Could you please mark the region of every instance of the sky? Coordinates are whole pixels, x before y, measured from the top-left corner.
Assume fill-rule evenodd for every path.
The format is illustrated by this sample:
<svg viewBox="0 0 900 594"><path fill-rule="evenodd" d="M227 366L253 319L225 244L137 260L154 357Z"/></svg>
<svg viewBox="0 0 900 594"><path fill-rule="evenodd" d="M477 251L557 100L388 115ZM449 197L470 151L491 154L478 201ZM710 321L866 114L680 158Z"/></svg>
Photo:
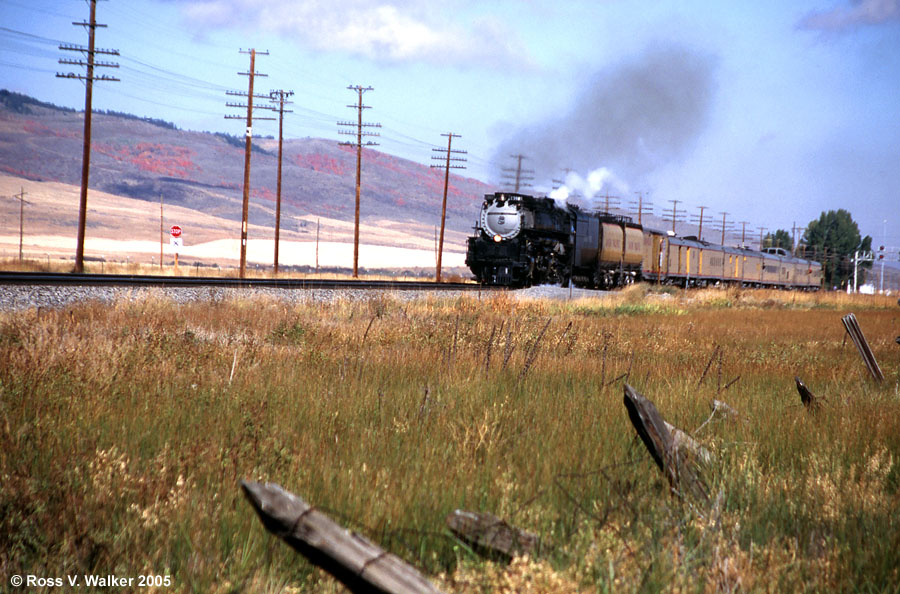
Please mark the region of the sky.
<svg viewBox="0 0 900 594"><path fill-rule="evenodd" d="M732 2L579 0L195 0L103 0L97 6L97 48L119 50L119 56L97 56L121 67L97 69L121 81L95 83L93 106L171 121L183 129L244 134L244 123L223 117L243 113L225 104L239 100L226 91L247 91L248 49L258 49L256 92L284 89L295 92L285 123L286 138L317 137L342 140L337 122L355 119L356 85L373 88L364 94L365 122L381 124L378 150L427 164L452 131L455 149L467 151L467 175L498 186L523 154L522 168L534 172L531 193L560 195L615 196L625 209L640 196L653 203L654 214L672 213L674 200L680 218L695 222L704 205L704 228L723 218L739 232L745 220L747 233L804 227L824 210L846 208L874 243L900 249L900 0L736 0ZM60 43L87 45L86 27L72 24L89 18L88 2L76 0L0 0L0 87L63 106L84 109L83 82L54 76L79 69L57 61L81 55L59 49ZM258 121L254 135L277 135L277 122Z"/></svg>

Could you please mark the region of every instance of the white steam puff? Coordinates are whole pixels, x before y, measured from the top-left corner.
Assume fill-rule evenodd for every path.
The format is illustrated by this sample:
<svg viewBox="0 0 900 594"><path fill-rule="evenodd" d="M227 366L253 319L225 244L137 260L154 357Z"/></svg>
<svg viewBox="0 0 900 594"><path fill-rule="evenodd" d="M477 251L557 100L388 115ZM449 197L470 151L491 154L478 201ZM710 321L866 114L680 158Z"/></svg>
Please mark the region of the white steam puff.
<svg viewBox="0 0 900 594"><path fill-rule="evenodd" d="M606 167L602 167L590 171L585 178L574 172L568 172L564 185L550 192L549 197L555 200L560 206L564 206L570 197L579 196L587 200L591 208L597 208L600 204L599 200L593 200L602 192L619 192L623 194L629 193L629 186Z"/></svg>

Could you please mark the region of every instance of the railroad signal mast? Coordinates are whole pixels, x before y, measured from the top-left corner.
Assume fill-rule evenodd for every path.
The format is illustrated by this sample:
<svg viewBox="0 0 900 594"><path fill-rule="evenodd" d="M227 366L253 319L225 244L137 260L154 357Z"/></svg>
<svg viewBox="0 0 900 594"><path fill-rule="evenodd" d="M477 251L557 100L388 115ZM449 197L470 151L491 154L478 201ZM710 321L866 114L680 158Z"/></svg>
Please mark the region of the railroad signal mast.
<svg viewBox="0 0 900 594"><path fill-rule="evenodd" d="M250 182L250 168L252 144L253 109L272 109L268 106L262 105L254 106L253 98L268 100L270 96L254 94L254 81L257 76L264 77L268 75L255 71L255 59L257 55L269 55L269 51L259 52L252 48L248 51L240 50L240 54L250 54L250 68L248 72L237 74L248 77L249 81L248 89L246 93L239 91L227 91L226 95L243 97L247 100L246 104L236 103L227 103L227 107L246 108L245 154L242 205L242 218L240 256L240 278L244 278L246 270L246 257L248 226L248 217ZM244 119L244 116L230 115L225 115L225 119ZM259 117L258 120L275 120L271 117Z"/></svg>
<svg viewBox="0 0 900 594"><path fill-rule="evenodd" d="M461 136L452 132L441 135L448 138L448 142L447 149L432 149L433 152L446 153L442 156L432 155L432 159L438 161L445 160L445 165L435 164L430 165L433 168L445 167L445 173L442 206L440 236L436 268L436 282L441 283L442 259L442 254L445 230L445 224L447 197L449 182L449 174L451 169L464 169L466 166L459 164L466 162L467 158L457 157L451 155L466 155L467 151L455 150L452 149L452 142L453 138L460 138Z"/></svg>
<svg viewBox="0 0 900 594"><path fill-rule="evenodd" d="M369 141L363 142L363 137L374 137L380 134L376 132L366 132L363 128L381 128L381 123L364 123L362 117L363 110L372 108L363 104L363 93L374 90L372 86L364 87L359 85L346 87L348 90L355 91L358 95L358 103L354 105L348 105L348 107L357 110L357 122L339 121L336 125L347 127L356 127L356 131L348 130L339 130L339 134L356 135L356 142L341 142L340 146L355 146L357 150L356 181L355 208L354 243L353 278L358 278L359 236L360 203L361 187L361 159L363 146L378 146L377 142Z"/></svg>
<svg viewBox="0 0 900 594"><path fill-rule="evenodd" d="M120 79L104 75L95 76L94 69L102 67L119 68L118 63L95 61L95 55L119 55L118 50L95 48L95 30L99 27L104 28L108 25L96 23L96 0L89 0L90 8L90 16L88 22L72 22L76 26L84 26L88 31L88 47L62 43L58 49L65 51L82 52L85 59L74 60L60 59L60 64L86 67L86 74L57 73L55 77L81 80L85 80L85 100L84 133L82 164L82 174L75 262L75 272L83 272L84 264L84 246L90 161L92 114L92 90L94 81L103 81L116 82Z"/></svg>

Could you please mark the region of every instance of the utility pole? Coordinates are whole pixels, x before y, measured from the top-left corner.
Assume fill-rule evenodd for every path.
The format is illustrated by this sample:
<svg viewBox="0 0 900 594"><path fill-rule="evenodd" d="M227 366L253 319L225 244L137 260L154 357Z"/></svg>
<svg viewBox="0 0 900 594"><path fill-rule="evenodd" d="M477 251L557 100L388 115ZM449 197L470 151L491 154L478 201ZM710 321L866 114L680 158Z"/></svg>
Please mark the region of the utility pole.
<svg viewBox="0 0 900 594"><path fill-rule="evenodd" d="M882 295L884 292L884 252L886 244L886 228L887 220L883 218L883 240L879 252L879 260L881 261L880 282L880 286L879 291ZM21 261L21 254L20 259Z"/></svg>
<svg viewBox="0 0 900 594"><path fill-rule="evenodd" d="M24 199L26 194L22 186L18 195L11 196L11 197L20 201L20 222L19 245L19 262L23 262L23 255L24 217L24 204L32 204Z"/></svg>
<svg viewBox="0 0 900 594"><path fill-rule="evenodd" d="M91 138L92 106L92 90L94 81L118 81L120 79L104 75L94 76L94 67L102 67L119 68L117 63L95 61L96 54L119 56L118 50L110 49L100 49L95 47L95 28L108 26L96 22L96 0L90 0L90 22L72 22L76 26L82 26L88 29L88 47L69 44L60 44L59 49L65 51L84 52L86 60L78 60L60 59L58 63L86 67L86 75L71 73L66 74L56 73L57 78L85 80L85 105L81 187L75 263L75 272L83 272L84 264L84 246L89 178Z"/></svg>
<svg viewBox="0 0 900 594"><path fill-rule="evenodd" d="M763 233L768 229L765 227L758 227L759 232L760 230L759 251L762 251L763 247Z"/></svg>
<svg viewBox="0 0 900 594"><path fill-rule="evenodd" d="M604 212L610 213L610 206L615 206L613 207L619 208L619 197L615 196L610 196L608 190L607 191L605 197L605 203Z"/></svg>
<svg viewBox="0 0 900 594"><path fill-rule="evenodd" d="M433 152L446 153L446 155L436 156L432 154L432 159L440 161L445 159L445 176L443 194L441 220L440 237L437 256L436 275L436 282L441 283L442 259L442 254L444 238L448 185L449 187L449 174L451 169L465 169L464 165L451 165L451 162L461 163L466 162L467 158L457 157L452 157L453 154L463 155L468 153L466 151L452 150L452 141L454 137L459 138L462 136L452 133L441 134L449 139L446 151L435 148ZM439 168L443 166L432 163L431 168Z"/></svg>
<svg viewBox="0 0 900 594"><path fill-rule="evenodd" d="M550 180L552 183L556 184L553 189L555 190L564 185L566 185L566 179L571 172L574 170L570 168L562 168L561 171L563 171L565 175L563 180L555 179Z"/></svg>
<svg viewBox="0 0 900 594"><path fill-rule="evenodd" d="M672 225L672 232L674 235L676 228L676 221L680 221L679 217L683 217L684 211L677 208L677 204L683 201L671 199L667 200L673 204L672 211L672 219L671 217Z"/></svg>
<svg viewBox="0 0 900 594"><path fill-rule="evenodd" d="M638 224L642 224L642 216L645 211L649 214L652 213L652 205L648 204L647 203L648 209L643 208L645 207L643 192L635 192L638 196L638 202L631 201L630 204L632 207L637 206L637 210L636 213L632 210L629 214L637 214L638 218Z"/></svg>
<svg viewBox="0 0 900 594"><path fill-rule="evenodd" d="M248 52L241 49L239 53L250 55L250 68L248 72L238 74L244 76L248 76L249 82L247 93L236 91L226 91L226 95L244 97L247 101L246 105L237 103L227 103L227 107L246 108L245 154L244 167L240 260L240 278L244 278L246 270L246 257L248 226L248 215L250 184L250 174L252 143L253 110L255 107L253 103L253 98L270 99L266 95L254 95L254 81L257 76L265 77L266 75L255 71L255 59L257 55L269 55L268 51L264 52L257 52L253 47ZM244 119L243 116L225 115L225 119ZM274 118L266 118L260 117L259 120L274 120ZM256 106L258 108L271 109L267 106Z"/></svg>
<svg viewBox="0 0 900 594"><path fill-rule="evenodd" d="M698 239L702 241L702 237L703 215L705 210L710 207L706 206L699 206L700 213L699 216ZM696 216L695 214L691 216Z"/></svg>
<svg viewBox="0 0 900 594"><path fill-rule="evenodd" d="M520 189L526 187L532 187L530 182L534 180L534 170L528 169L522 170L522 161L528 157L521 154L510 155L511 158L516 159L517 164L515 168L507 168L501 169L504 174L502 181L513 183L514 193L519 193Z"/></svg>
<svg viewBox="0 0 900 594"><path fill-rule="evenodd" d="M743 249L745 246L745 238L746 226L750 223L746 221L741 221L740 224L742 225L741 246Z"/></svg>
<svg viewBox="0 0 900 594"><path fill-rule="evenodd" d="M279 254L280 232L281 204L282 176L283 142L283 125L284 113L291 113L291 110L285 110L284 105L292 103L286 99L294 94L293 91L273 90L270 94L271 101L277 102L278 106L279 120L279 138L278 153L276 215L275 232L274 259L274 273L277 277L279 270Z"/></svg>
<svg viewBox="0 0 900 594"><path fill-rule="evenodd" d="M161 275L163 272L163 246L164 228L163 223L163 194L164 193L160 192L160 258L159 265Z"/></svg>
<svg viewBox="0 0 900 594"><path fill-rule="evenodd" d="M359 102L355 105L348 105L349 108L356 109L358 113L357 122L338 122L338 126L356 126L356 133L349 130L340 130L339 134L356 135L357 139L355 143L349 142L339 143L343 146L356 146L357 152L356 181L355 215L353 277L358 279L359 235L360 203L361 185L361 159L363 143L362 138L366 136L380 136L375 132L364 132L363 128L370 127L381 128L381 123L363 123L362 116L363 110L372 108L363 104L363 93L374 90L372 86L364 87L359 85L350 86L346 89L357 92ZM364 146L377 146L377 142L367 141Z"/></svg>
<svg viewBox="0 0 900 594"><path fill-rule="evenodd" d="M725 212L721 212L722 216L723 215L721 231L721 240L720 245L725 246L725 235L727 227L726 220L727 215L731 213Z"/></svg>

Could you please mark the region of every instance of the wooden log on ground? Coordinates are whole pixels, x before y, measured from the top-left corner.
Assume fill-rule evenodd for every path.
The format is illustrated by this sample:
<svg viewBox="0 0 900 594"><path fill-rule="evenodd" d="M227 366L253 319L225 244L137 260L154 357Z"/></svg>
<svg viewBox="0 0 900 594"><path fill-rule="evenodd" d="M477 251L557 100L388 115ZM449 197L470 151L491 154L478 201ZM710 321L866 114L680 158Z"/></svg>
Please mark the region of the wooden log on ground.
<svg viewBox="0 0 900 594"><path fill-rule="evenodd" d="M330 573L351 592L365 593L404 594L422 593L439 594L439 590L416 569L395 555L387 552L360 535L348 531L292 493L286 491L276 484L241 481L243 492L268 531L282 539L314 564Z"/></svg>
<svg viewBox="0 0 900 594"><path fill-rule="evenodd" d="M795 383L803 405L809 410L818 410L821 405L819 400L800 379L801 378L795 376Z"/></svg>
<svg viewBox="0 0 900 594"><path fill-rule="evenodd" d="M858 322L854 314L850 313L842 318L842 322L847 332L856 346L867 368L874 379L879 382L884 382L884 376L877 362L871 349L862 332Z"/></svg>
<svg viewBox="0 0 900 594"><path fill-rule="evenodd" d="M704 464L709 464L713 459L713 455L695 440L682 430L670 424L666 421L663 421L672 438L674 448L684 453L688 453Z"/></svg>
<svg viewBox="0 0 900 594"><path fill-rule="evenodd" d="M510 525L503 520L491 514L470 512L460 510L456 510L447 516L446 521L448 527L456 536L470 545L476 551L489 557L500 557L509 559L517 555L532 553L537 549L538 539L537 535L521 530Z"/></svg>
<svg viewBox="0 0 900 594"><path fill-rule="evenodd" d="M624 403L633 426L659 468L663 471L673 491L681 496L686 492L705 504L709 502L708 490L700 474L699 466L693 456L687 455L683 448L678 447L667 424L661 416L653 403L626 383L624 389Z"/></svg>

